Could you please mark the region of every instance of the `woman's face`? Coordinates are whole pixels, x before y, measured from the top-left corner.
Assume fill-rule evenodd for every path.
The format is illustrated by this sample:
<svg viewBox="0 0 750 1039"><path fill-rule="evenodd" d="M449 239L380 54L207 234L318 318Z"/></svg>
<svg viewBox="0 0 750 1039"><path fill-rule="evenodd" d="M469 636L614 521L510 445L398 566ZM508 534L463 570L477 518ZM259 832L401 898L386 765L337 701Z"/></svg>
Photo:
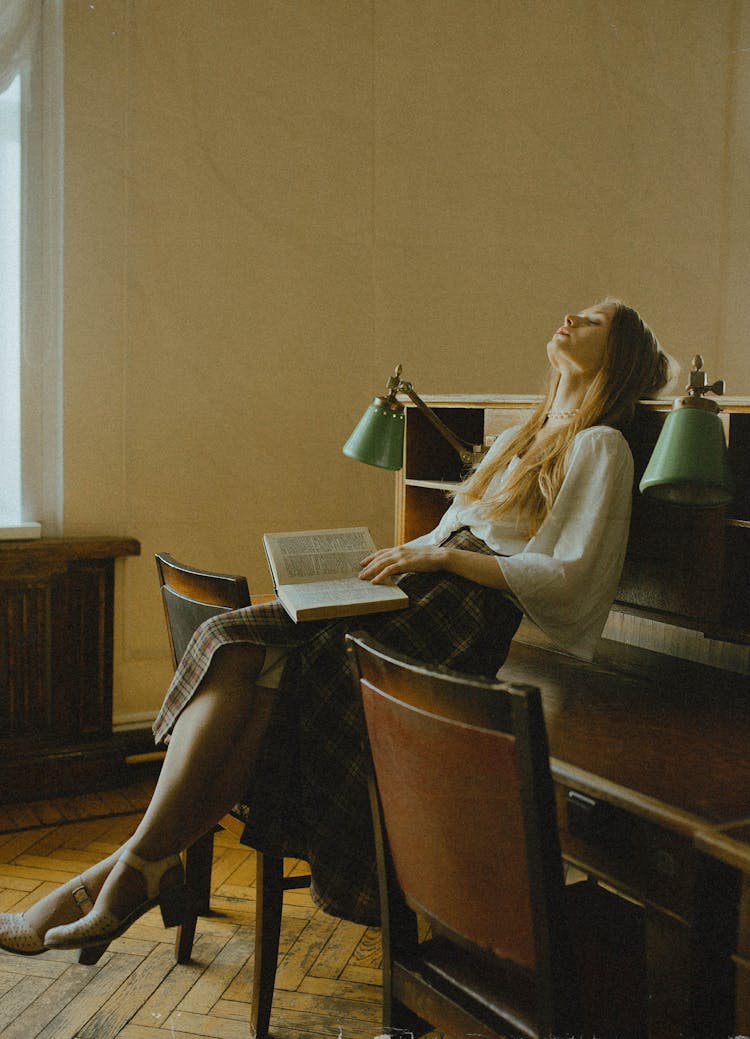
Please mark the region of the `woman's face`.
<svg viewBox="0 0 750 1039"><path fill-rule="evenodd" d="M605 355L611 324L617 307L614 303L599 304L574 314L567 314L563 323L547 344L548 361L559 371L591 378L601 368Z"/></svg>

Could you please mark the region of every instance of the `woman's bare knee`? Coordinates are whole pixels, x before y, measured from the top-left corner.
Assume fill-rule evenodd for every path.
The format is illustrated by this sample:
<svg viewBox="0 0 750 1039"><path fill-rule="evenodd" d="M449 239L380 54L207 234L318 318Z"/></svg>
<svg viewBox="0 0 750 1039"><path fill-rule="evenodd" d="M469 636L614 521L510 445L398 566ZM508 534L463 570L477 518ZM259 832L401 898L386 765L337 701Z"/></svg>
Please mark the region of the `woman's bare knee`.
<svg viewBox="0 0 750 1039"><path fill-rule="evenodd" d="M223 686L228 689L235 686L253 686L260 673L265 659L265 647L253 644L234 643L221 646L214 654L205 680L212 684Z"/></svg>

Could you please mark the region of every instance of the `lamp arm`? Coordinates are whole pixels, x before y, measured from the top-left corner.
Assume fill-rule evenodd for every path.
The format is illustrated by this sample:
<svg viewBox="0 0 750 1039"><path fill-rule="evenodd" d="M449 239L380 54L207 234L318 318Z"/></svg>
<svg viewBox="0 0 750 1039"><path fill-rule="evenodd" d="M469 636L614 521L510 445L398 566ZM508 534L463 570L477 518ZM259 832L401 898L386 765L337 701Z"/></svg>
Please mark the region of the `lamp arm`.
<svg viewBox="0 0 750 1039"><path fill-rule="evenodd" d="M397 392L404 393L433 426L437 431L455 450L463 463L474 465L483 457L484 452L481 448L477 450L475 446L461 440L445 425L432 409L418 396L410 382L398 381Z"/></svg>

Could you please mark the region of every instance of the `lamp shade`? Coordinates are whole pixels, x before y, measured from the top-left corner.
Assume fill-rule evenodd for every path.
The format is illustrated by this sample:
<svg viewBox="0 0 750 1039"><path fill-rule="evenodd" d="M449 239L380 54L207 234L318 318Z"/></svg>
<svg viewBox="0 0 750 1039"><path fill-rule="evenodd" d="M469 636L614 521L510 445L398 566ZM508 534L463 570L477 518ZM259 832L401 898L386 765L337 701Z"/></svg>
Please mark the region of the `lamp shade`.
<svg viewBox="0 0 750 1039"><path fill-rule="evenodd" d="M376 397L364 414L343 447L343 453L350 458L384 469L397 470L403 466L404 418L404 409L400 403L381 397Z"/></svg>
<svg viewBox="0 0 750 1039"><path fill-rule="evenodd" d="M661 500L679 504L708 506L725 504L732 500L734 489L734 482L728 462L724 432L718 412L696 407L679 407L668 414L650 460L639 485L641 492Z"/></svg>

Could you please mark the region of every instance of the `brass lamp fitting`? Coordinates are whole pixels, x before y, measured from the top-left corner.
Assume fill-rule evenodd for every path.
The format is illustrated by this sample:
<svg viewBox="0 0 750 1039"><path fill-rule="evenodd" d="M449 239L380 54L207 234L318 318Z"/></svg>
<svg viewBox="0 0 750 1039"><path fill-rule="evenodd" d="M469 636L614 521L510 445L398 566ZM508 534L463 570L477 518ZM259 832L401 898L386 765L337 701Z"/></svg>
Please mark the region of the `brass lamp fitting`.
<svg viewBox="0 0 750 1039"><path fill-rule="evenodd" d="M703 368L703 357L697 353L693 358L687 390L687 396L675 399L673 406L675 410L679 408L698 408L708 411L717 412L721 410L718 404L704 395L710 392L719 395L724 395L725 385L723 378L710 384L707 383L707 376Z"/></svg>
<svg viewBox="0 0 750 1039"><path fill-rule="evenodd" d="M473 445L463 441L445 425L435 413L416 393L411 382L401 380L402 367L399 363L387 383L388 397L382 400L383 406L395 409L401 406L396 400L396 394L401 393L407 396L438 432L455 450L464 464L474 466L481 460L484 454L484 447L480 445Z"/></svg>

